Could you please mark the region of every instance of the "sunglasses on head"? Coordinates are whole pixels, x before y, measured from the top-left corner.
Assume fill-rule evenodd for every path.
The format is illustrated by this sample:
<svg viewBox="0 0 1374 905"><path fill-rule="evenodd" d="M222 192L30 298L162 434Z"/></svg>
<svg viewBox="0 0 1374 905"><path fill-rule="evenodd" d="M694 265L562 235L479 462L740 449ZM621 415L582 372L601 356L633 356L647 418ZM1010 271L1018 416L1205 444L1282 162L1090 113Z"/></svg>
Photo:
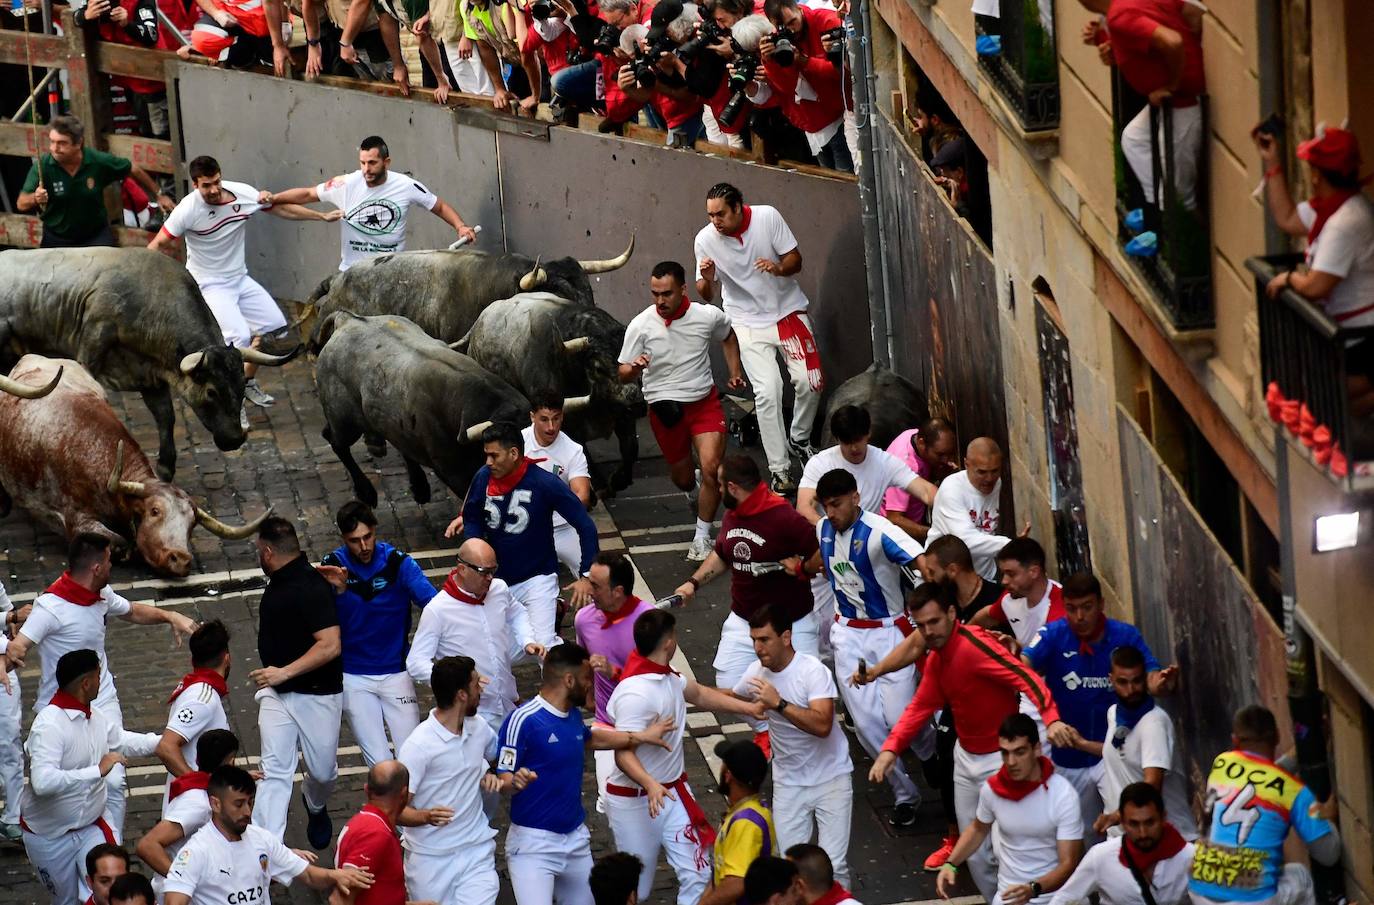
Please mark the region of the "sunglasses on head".
<svg viewBox="0 0 1374 905"><path fill-rule="evenodd" d="M480 566L470 562L459 556L457 561L464 566L480 575L484 576L493 575L498 567L496 566Z"/></svg>

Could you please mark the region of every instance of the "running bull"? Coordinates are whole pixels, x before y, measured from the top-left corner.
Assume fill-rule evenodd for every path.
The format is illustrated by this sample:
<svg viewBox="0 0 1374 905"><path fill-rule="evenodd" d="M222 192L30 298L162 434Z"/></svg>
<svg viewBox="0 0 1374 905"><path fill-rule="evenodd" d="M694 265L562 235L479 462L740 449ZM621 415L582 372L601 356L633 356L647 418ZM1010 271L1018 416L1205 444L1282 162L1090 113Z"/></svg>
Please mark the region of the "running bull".
<svg viewBox="0 0 1374 905"><path fill-rule="evenodd" d="M225 346L219 326L190 274L177 261L147 249L84 248L0 251L0 368L12 366L19 356L29 352L76 359L108 390L139 392L157 423L159 439L158 474L169 481L175 470L173 390L189 405L223 451L240 448L247 438L238 420L244 392L243 362L280 366L290 358Z"/></svg>
<svg viewBox="0 0 1374 905"><path fill-rule="evenodd" d="M828 401L825 419L824 441L826 446L833 445L834 441L829 429L830 416L835 410L846 405L856 405L866 409L870 415L872 424L869 441L873 445L884 450L902 431L922 425L930 416L926 395L911 382L878 363L874 363L866 370L848 380L833 393Z"/></svg>
<svg viewBox="0 0 1374 905"><path fill-rule="evenodd" d="M634 238L622 254L609 260L580 261L569 257L544 262L514 253L492 254L468 249L412 251L371 258L327 278L313 293L301 322L302 335L310 335L312 314L322 320L332 311L346 310L362 316L395 314L410 319L431 336L451 344L467 334L483 309L496 300L509 298L520 292L544 291L589 307L595 305L590 276L623 268L634 251Z"/></svg>
<svg viewBox="0 0 1374 905"><path fill-rule="evenodd" d="M183 578L191 567L190 534L196 523L225 539L241 539L252 535L271 510L243 527L230 527L195 505L184 490L160 479L107 400L99 383L76 361L24 355L12 371L7 382L36 386L56 387L45 398L0 397L0 514L7 515L15 502L69 541L82 531L108 536L122 550L135 549L153 571Z"/></svg>
<svg viewBox="0 0 1374 905"><path fill-rule="evenodd" d="M351 477L357 498L375 506L378 494L353 457L349 448L363 435L389 442L403 457L414 496L422 505L430 500L430 487L422 467L429 467L462 500L473 475L484 463L481 432L494 421L520 422L528 417L528 400L506 382L492 375L467 356L448 348L405 317L387 315L366 317L337 310L321 321L313 343L318 352L314 377L327 424L323 434Z"/></svg>
<svg viewBox="0 0 1374 905"><path fill-rule="evenodd" d="M609 479L593 467L593 482L597 490L610 496L630 485L638 450L636 419L645 413L645 403L638 383L621 383L617 375L619 353L624 341L625 326L606 311L548 293L523 293L491 304L482 311L468 335L451 346L471 356L479 365L513 385L528 397L553 388L568 397L565 407L566 432L580 442L617 435L621 460Z"/></svg>

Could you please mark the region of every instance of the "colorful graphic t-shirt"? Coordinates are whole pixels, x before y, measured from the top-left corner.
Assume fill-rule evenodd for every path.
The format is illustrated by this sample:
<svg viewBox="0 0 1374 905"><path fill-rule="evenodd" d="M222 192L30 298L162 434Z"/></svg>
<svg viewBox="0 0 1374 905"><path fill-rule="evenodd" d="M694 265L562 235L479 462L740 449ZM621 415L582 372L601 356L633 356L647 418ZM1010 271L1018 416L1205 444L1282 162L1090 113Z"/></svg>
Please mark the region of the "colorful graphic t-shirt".
<svg viewBox="0 0 1374 905"><path fill-rule="evenodd" d="M359 170L343 176L335 177L317 186L316 191L320 200L334 205L343 211L341 225L341 272L359 261L377 255L404 251L408 208L414 203L432 211L439 199L424 186L403 173L389 170L385 182L370 187Z"/></svg>

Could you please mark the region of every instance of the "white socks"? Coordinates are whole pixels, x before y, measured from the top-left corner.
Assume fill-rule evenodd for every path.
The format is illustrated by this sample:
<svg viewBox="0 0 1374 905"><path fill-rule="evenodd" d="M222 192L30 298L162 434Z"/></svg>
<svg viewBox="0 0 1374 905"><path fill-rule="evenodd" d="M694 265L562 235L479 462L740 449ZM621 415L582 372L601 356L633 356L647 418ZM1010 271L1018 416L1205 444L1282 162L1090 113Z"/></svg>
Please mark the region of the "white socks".
<svg viewBox="0 0 1374 905"><path fill-rule="evenodd" d="M698 518L696 519L695 540L709 540L712 523Z"/></svg>

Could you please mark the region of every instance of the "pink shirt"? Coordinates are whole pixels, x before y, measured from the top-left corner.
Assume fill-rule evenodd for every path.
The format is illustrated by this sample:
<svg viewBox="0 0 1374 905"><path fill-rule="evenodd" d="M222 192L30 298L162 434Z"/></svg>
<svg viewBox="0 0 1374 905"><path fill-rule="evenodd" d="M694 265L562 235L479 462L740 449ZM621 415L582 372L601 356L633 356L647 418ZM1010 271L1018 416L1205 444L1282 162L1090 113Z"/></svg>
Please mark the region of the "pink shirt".
<svg viewBox="0 0 1374 905"><path fill-rule="evenodd" d="M578 642L592 654L602 654L618 669L623 669L630 652L634 649L633 626L639 615L653 609L653 603L641 600L625 615L611 621L613 616L592 605L587 605L577 612L574 622ZM618 682L596 672L594 678L596 720L609 725L611 721L607 714L607 704Z"/></svg>
<svg viewBox="0 0 1374 905"><path fill-rule="evenodd" d="M926 504L918 498L911 495L903 488L891 487L886 491L882 505L881 514L895 513L919 522L923 521L926 514ZM919 431L914 428L903 432L894 439L886 451L903 462L922 478L928 478L930 467L915 451L913 441Z"/></svg>

